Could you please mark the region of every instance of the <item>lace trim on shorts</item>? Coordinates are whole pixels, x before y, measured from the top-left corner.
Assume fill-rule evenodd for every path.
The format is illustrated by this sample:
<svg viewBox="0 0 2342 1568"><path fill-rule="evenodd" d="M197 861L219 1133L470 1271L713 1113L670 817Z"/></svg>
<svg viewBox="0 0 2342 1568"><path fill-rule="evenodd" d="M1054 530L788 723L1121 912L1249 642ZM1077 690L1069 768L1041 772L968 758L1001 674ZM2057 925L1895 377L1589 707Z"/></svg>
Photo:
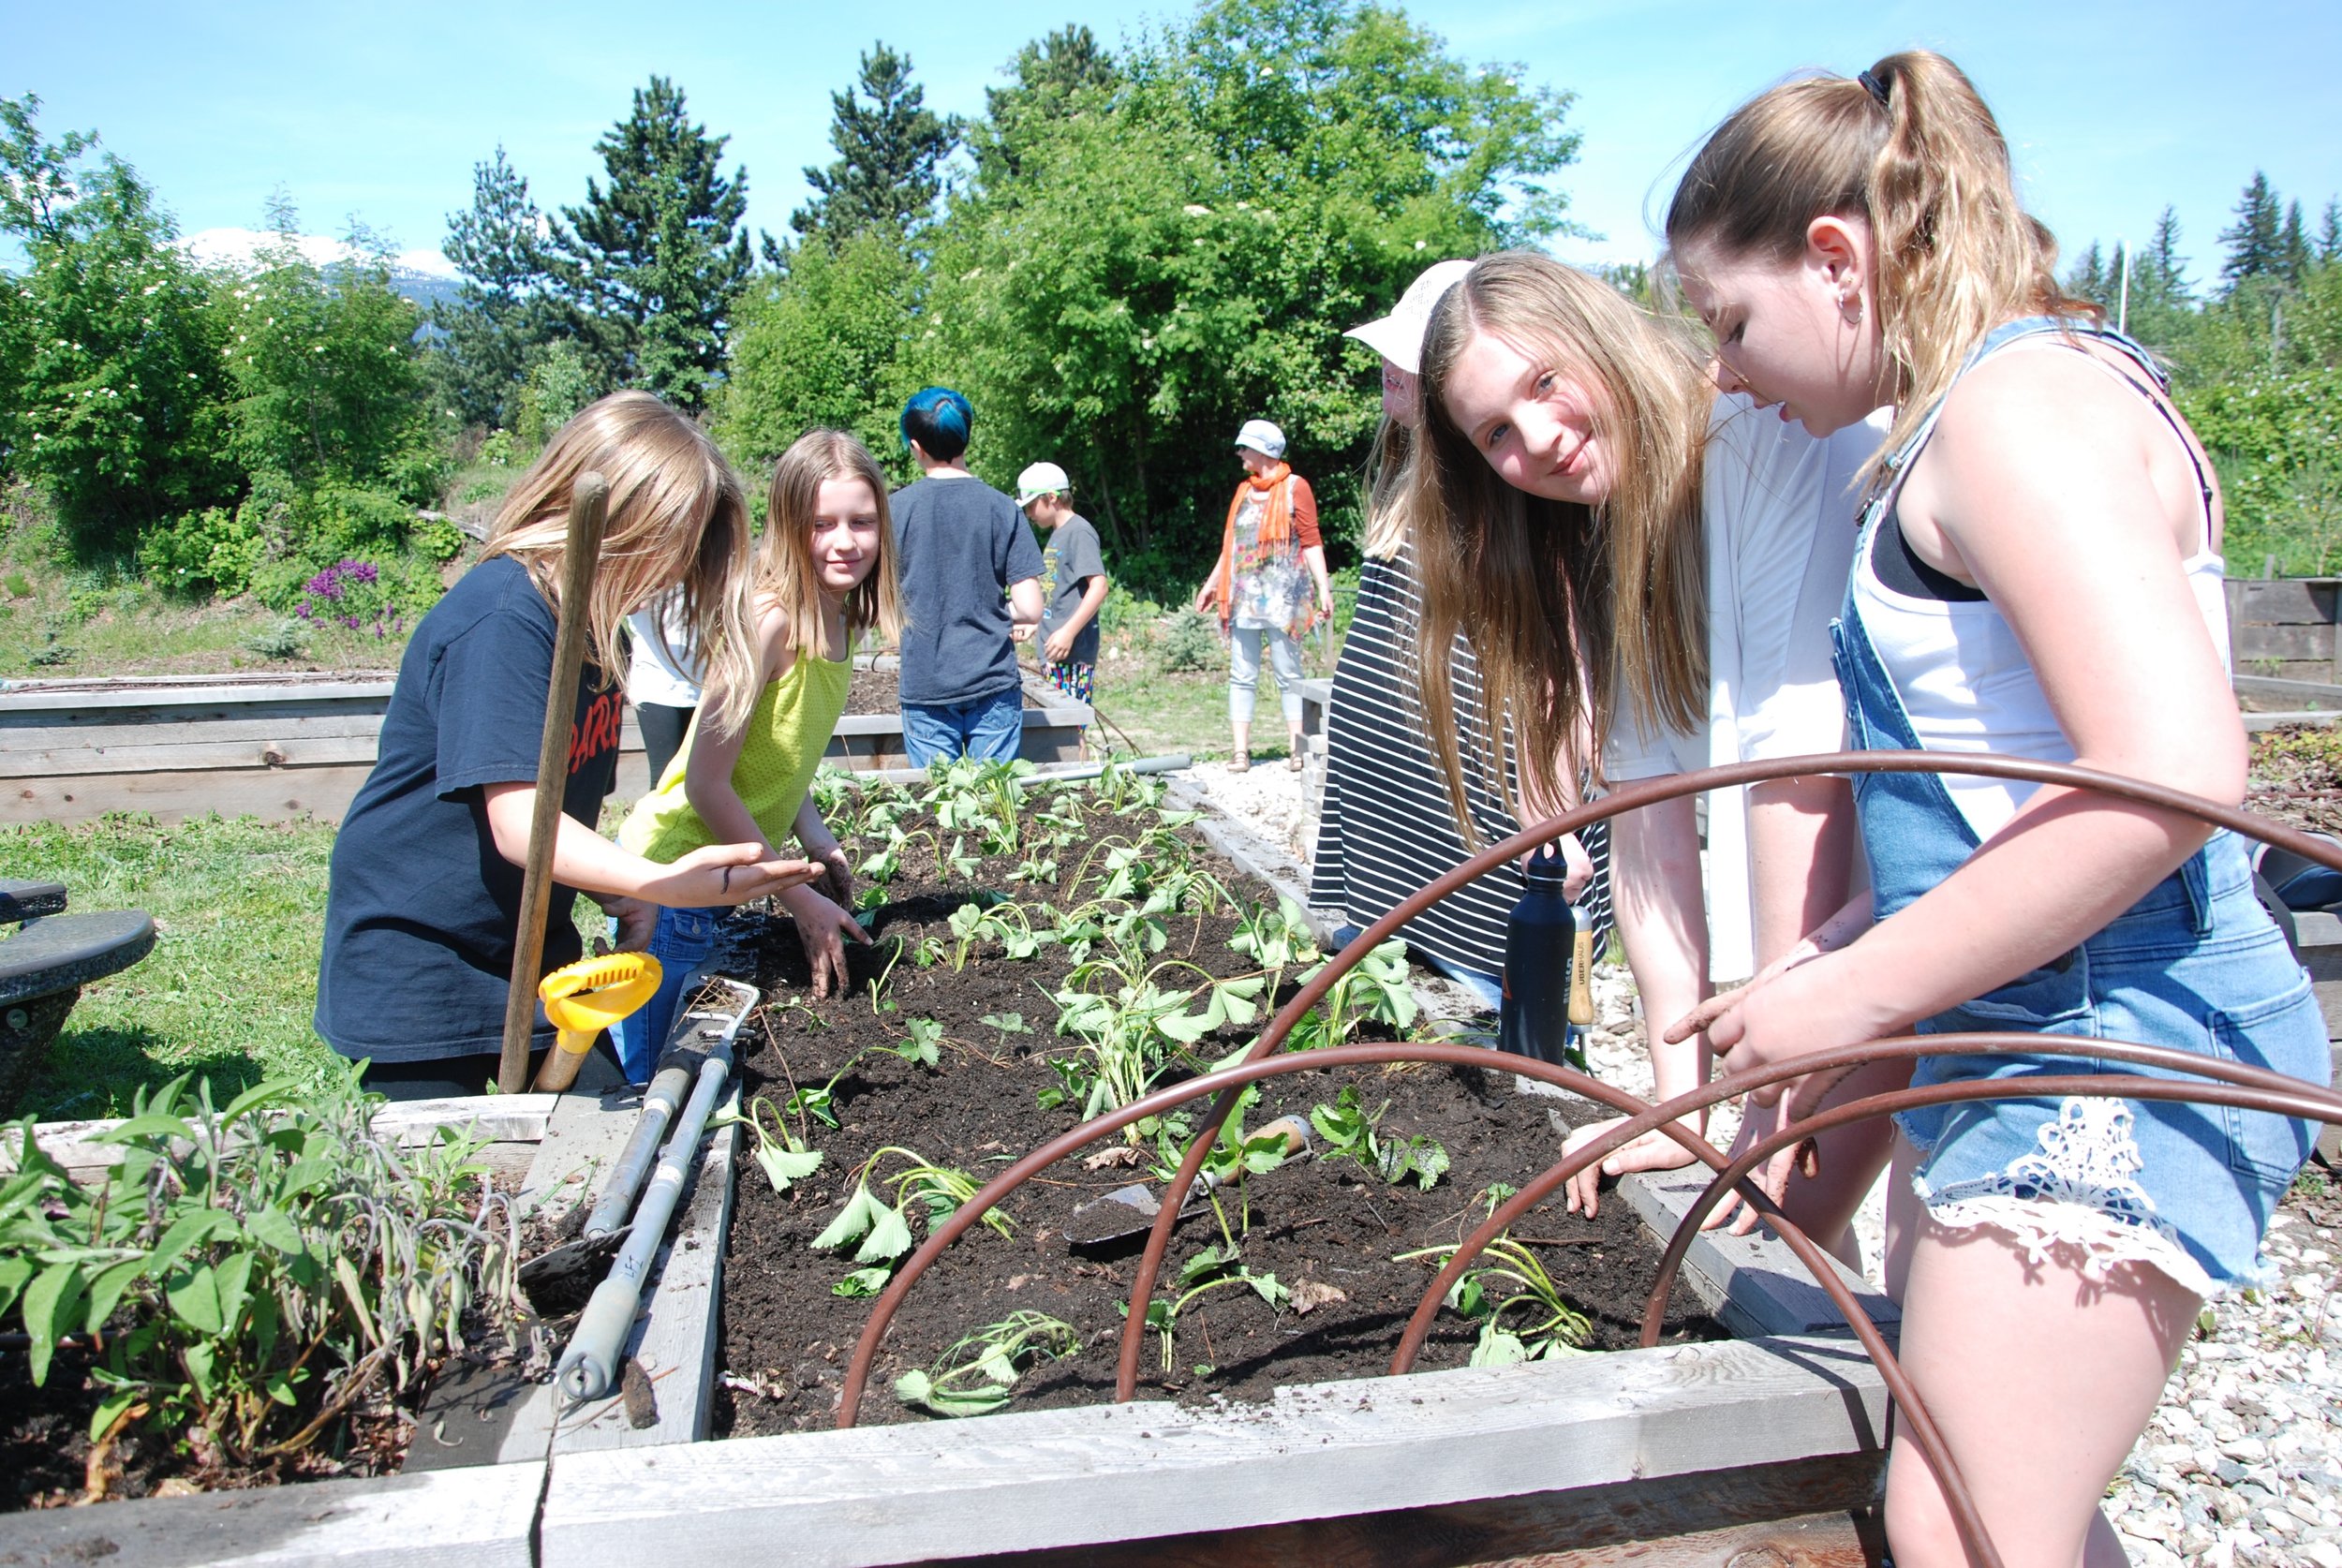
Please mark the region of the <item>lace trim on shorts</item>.
<svg viewBox="0 0 2342 1568"><path fill-rule="evenodd" d="M2157 1216L2153 1200L2133 1177L2143 1164L2132 1133L2133 1115L2124 1101L2075 1096L2064 1101L2057 1117L2039 1127L2038 1149L2015 1159L2006 1170L1934 1191L1921 1175L1913 1176L1913 1188L1935 1222L1952 1231L1989 1226L2008 1235L2023 1248L2030 1264L2046 1265L2053 1248L2079 1254L2083 1278L2103 1281L2110 1267L2128 1262L2153 1266L2187 1290L2208 1299L2223 1291L2186 1250L2173 1226Z"/></svg>

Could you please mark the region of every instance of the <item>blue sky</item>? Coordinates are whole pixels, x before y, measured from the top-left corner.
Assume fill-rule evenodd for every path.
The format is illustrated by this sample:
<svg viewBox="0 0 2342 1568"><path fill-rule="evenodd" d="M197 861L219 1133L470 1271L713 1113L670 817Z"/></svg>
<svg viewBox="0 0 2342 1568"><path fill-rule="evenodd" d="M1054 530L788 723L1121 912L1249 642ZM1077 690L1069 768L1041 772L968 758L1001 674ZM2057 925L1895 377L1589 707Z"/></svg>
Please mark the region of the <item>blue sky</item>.
<svg viewBox="0 0 2342 1568"><path fill-rule="evenodd" d="M932 108L972 114L1017 45L1072 19L1068 0L912 1L880 8L728 3L654 8L586 0L561 5L289 5L269 0L225 5L0 0L0 95L40 94L45 129L92 128L151 181L186 232L258 225L269 191L284 185L311 232L335 232L353 214L406 248L436 252L448 213L468 203L471 167L501 141L545 207L581 199L596 136L627 111L630 92L656 71L681 82L696 118L733 138L728 156L749 168L752 224L780 231L806 193L799 169L827 160L828 93L852 78L858 52L879 36L910 52ZM1575 91L1581 161L1564 176L1578 219L1605 237L1555 245L1573 260L1646 259L1656 248L1648 227L1683 155L1719 116L1761 86L1805 67L1854 71L1887 51L1919 42L1947 51L1977 78L2009 135L2029 202L2070 247L2126 235L2142 241L2164 203L2175 205L2198 282L2216 273L2216 235L2257 167L2315 222L2342 186L2342 7L2326 0L2274 0L2246 7L2092 0L1846 7L1576 0L1426 3L1407 7L1468 61L1520 63L1529 81ZM1087 0L1077 13L1109 41L1185 10L1158 0Z"/></svg>

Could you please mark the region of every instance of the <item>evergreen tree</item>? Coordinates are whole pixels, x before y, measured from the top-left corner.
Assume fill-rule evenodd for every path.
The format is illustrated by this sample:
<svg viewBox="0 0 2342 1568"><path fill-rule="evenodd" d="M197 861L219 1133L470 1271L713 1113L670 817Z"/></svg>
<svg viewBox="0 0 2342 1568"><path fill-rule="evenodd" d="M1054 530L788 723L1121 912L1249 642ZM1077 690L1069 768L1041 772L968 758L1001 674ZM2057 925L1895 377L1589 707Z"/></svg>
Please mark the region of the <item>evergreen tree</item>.
<svg viewBox="0 0 2342 1568"><path fill-rule="evenodd" d="M2332 263L2342 259L2342 204L2330 198L2323 214L2320 236L2317 244L2317 257L2321 263Z"/></svg>
<svg viewBox="0 0 2342 1568"><path fill-rule="evenodd" d="M881 41L862 56L856 87L833 94L832 145L840 155L824 170L808 167L804 175L816 193L814 200L792 214L791 228L803 236L822 233L832 244L872 226L883 224L901 234L928 219L941 188L940 167L957 141L957 126L924 107L924 90L911 80L912 61Z"/></svg>
<svg viewBox="0 0 2342 1568"><path fill-rule="evenodd" d="M986 116L970 134L980 183L988 185L1016 177L1022 170L1027 145L1045 123L1078 111L1084 103L1100 101L1116 85L1117 74L1111 60L1087 24L1072 23L1023 46L1005 70L1015 81L1009 87L986 89Z"/></svg>
<svg viewBox="0 0 2342 1568"><path fill-rule="evenodd" d="M2312 260L2312 252L2306 235L2301 204L2297 200L2289 203L2286 222L2280 237L2278 273L2289 285L2298 288L2304 281Z"/></svg>
<svg viewBox="0 0 2342 1568"><path fill-rule="evenodd" d="M666 78L653 76L647 88L634 91L631 113L596 142L609 185L589 179L586 202L563 209L552 227L550 266L563 296L568 321L601 384L645 387L687 409L697 410L723 361L733 303L751 271L750 242L738 224L747 205L747 172L736 165L729 180L719 170L727 136L711 137L687 118L684 93Z"/></svg>
<svg viewBox="0 0 2342 1568"><path fill-rule="evenodd" d="M2282 274L2283 264L2281 221L2278 201L2264 174L2257 170L2235 209L2237 221L2219 234L2220 242L2230 248L2221 267L2221 278L2231 290L2246 280Z"/></svg>
<svg viewBox="0 0 2342 1568"><path fill-rule="evenodd" d="M2121 283L2119 262L2114 269L2110 282L2110 272L2099 243L2094 240L2069 268L2065 282L2067 291L2077 298L2092 302L2111 310L2114 308Z"/></svg>
<svg viewBox="0 0 2342 1568"><path fill-rule="evenodd" d="M511 168L500 144L490 161L475 165L475 197L470 209L451 215L442 250L463 276L456 303L436 308L433 320L445 334L439 362L442 383L459 417L467 422L510 428L528 351L545 337L549 325L545 291L550 278L541 246L540 212L528 194L527 181Z"/></svg>

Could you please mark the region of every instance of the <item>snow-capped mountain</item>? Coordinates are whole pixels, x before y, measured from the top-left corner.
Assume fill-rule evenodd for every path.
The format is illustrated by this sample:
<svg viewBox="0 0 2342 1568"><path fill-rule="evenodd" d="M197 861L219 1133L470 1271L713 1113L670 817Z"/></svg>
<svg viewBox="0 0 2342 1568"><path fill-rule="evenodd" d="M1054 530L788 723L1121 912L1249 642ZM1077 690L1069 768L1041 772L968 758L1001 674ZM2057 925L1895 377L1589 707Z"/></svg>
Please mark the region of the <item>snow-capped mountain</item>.
<svg viewBox="0 0 2342 1568"><path fill-rule="evenodd" d="M453 265L437 250L408 249L396 252L392 258L391 285L397 293L425 307L455 296L459 277ZM215 228L202 230L180 240L180 248L200 264L245 268L255 265L258 252L279 242L277 233L239 228ZM302 256L321 269L348 259L357 252L347 242L322 235L299 235L294 242Z"/></svg>

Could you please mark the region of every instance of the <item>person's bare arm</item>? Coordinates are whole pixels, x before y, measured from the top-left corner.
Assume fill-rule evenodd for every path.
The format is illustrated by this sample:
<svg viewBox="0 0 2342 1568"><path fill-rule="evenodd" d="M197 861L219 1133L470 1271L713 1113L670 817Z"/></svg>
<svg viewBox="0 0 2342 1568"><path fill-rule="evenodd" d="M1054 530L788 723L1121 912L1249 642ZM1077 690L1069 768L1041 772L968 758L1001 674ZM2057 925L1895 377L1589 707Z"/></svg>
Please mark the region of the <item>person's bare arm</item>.
<svg viewBox="0 0 2342 1568"><path fill-rule="evenodd" d="M558 819L551 868L554 880L599 897L634 898L663 906L691 908L741 903L814 880L823 868L809 862L779 859L760 843L739 842L708 846L664 865L630 853L564 813ZM526 865L530 843L535 787L530 781L483 785L484 807L497 854L515 865Z"/></svg>

